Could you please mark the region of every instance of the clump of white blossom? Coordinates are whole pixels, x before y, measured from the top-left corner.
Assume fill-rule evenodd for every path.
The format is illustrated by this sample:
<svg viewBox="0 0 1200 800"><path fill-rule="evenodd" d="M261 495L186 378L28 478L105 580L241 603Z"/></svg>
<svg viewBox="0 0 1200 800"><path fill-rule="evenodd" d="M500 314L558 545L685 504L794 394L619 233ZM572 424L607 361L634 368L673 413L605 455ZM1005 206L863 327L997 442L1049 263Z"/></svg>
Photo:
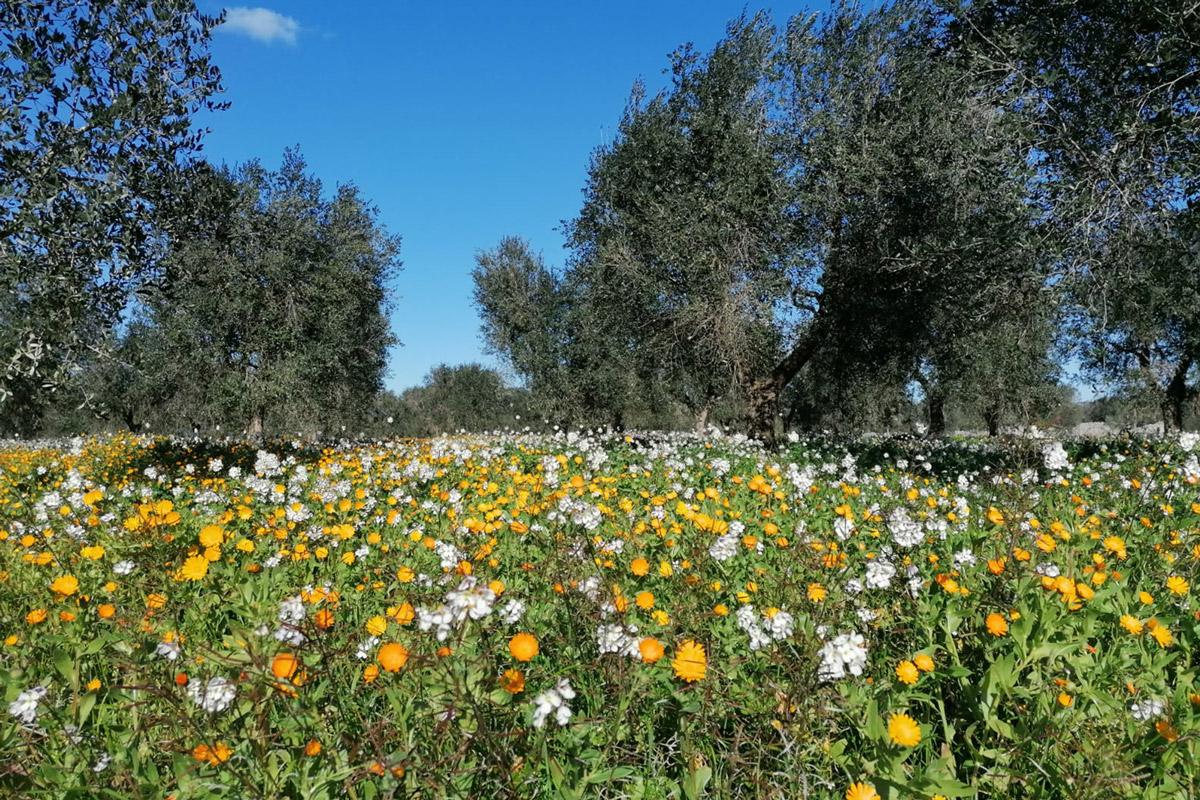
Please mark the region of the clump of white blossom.
<svg viewBox="0 0 1200 800"><path fill-rule="evenodd" d="M820 661L817 674L820 681L827 682L843 678L847 675L860 676L866 666L868 653L863 636L857 632L841 633L818 650Z"/></svg>
<svg viewBox="0 0 1200 800"><path fill-rule="evenodd" d="M558 726L566 726L572 715L572 711L566 702L573 699L576 695L567 678L561 678L555 686L537 695L534 700L535 705L532 723L535 728L540 728L544 726L547 719L553 714Z"/></svg>

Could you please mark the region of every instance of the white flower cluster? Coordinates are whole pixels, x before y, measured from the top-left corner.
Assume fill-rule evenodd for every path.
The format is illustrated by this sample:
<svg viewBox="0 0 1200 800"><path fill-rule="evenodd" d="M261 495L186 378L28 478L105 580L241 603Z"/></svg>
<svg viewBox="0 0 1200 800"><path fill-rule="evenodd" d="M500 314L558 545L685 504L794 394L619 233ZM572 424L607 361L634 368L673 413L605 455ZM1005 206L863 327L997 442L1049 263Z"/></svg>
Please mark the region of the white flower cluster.
<svg viewBox="0 0 1200 800"><path fill-rule="evenodd" d="M888 561L872 560L866 566L865 584L867 588L876 589L886 589L890 587L891 581L896 574L896 567Z"/></svg>
<svg viewBox="0 0 1200 800"><path fill-rule="evenodd" d="M888 516L887 524L893 543L901 547L910 548L920 544L924 537L923 529L919 523L912 520L904 508L896 508Z"/></svg>
<svg viewBox="0 0 1200 800"><path fill-rule="evenodd" d="M855 525L853 521L845 517L839 516L834 522L834 531L839 540L844 541L850 537L855 529Z"/></svg>
<svg viewBox="0 0 1200 800"><path fill-rule="evenodd" d="M8 707L9 714L27 725L35 723L38 715L38 704L48 694L48 689L44 686L36 686L20 693L15 700L10 703Z"/></svg>
<svg viewBox="0 0 1200 800"><path fill-rule="evenodd" d="M438 641L444 641L455 627L462 625L467 619L480 620L491 614L497 597L494 591L486 585L481 585L475 576L466 576L457 588L447 593L445 603L435 608L417 607L416 612L418 629L423 632L433 630Z"/></svg>
<svg viewBox="0 0 1200 800"><path fill-rule="evenodd" d="M224 677L218 676L209 679L205 684L198 681L189 683L187 693L194 703L203 710L209 713L221 712L228 708L232 703L236 695L236 687Z"/></svg>
<svg viewBox="0 0 1200 800"><path fill-rule="evenodd" d="M294 626L305 619L306 611L302 598L298 596L294 596L281 601L278 617L281 624L274 633L275 639L293 646L300 646L305 640L305 635Z"/></svg>
<svg viewBox="0 0 1200 800"><path fill-rule="evenodd" d="M532 721L535 728L542 728L552 712L559 726L566 726L573 714L566 702L577 696L570 684L568 679L562 678L557 682L556 686L537 695L534 700L535 707Z"/></svg>
<svg viewBox="0 0 1200 800"><path fill-rule="evenodd" d="M731 532L727 532L713 541L709 548L709 556L716 561L721 562L728 560L737 554L740 541L738 536Z"/></svg>
<svg viewBox="0 0 1200 800"><path fill-rule="evenodd" d="M770 644L774 641L781 641L791 637L794 631L794 617L788 611L777 611L774 615L765 617L761 622L752 605L743 605L737 610L736 617L739 626L750 638L750 647L752 651L756 651Z"/></svg>
<svg viewBox="0 0 1200 800"><path fill-rule="evenodd" d="M1044 443L1041 449L1044 467L1049 471L1059 473L1066 471L1070 468L1070 461L1067 453L1061 443L1056 441Z"/></svg>
<svg viewBox="0 0 1200 800"><path fill-rule="evenodd" d="M596 638L599 653L603 655L609 653L635 658L640 657L639 640L636 636L638 630L636 626L624 627L620 625L602 625L597 629Z"/></svg>
<svg viewBox="0 0 1200 800"><path fill-rule="evenodd" d="M843 678L848 674L858 676L862 674L867 662L867 650L864 637L856 632L841 633L823 646L818 652L821 662L818 667L818 679L827 682Z"/></svg>
<svg viewBox="0 0 1200 800"><path fill-rule="evenodd" d="M498 612L500 620L503 624L509 625L513 625L520 621L526 610L526 606L525 602L515 598L511 598L500 608Z"/></svg>
<svg viewBox="0 0 1200 800"><path fill-rule="evenodd" d="M1135 720L1143 722L1162 716L1165 710L1165 704L1161 700L1150 698L1133 702L1130 707L1130 713Z"/></svg>
<svg viewBox="0 0 1200 800"><path fill-rule="evenodd" d="M272 453L263 450L259 450L256 455L256 460L254 468L255 472L260 476L265 477L273 477L281 473L281 463L279 457Z"/></svg>
<svg viewBox="0 0 1200 800"><path fill-rule="evenodd" d="M162 657L169 661L174 661L178 659L182 651L181 647L176 639L169 641L163 641L158 644L156 648L156 653Z"/></svg>

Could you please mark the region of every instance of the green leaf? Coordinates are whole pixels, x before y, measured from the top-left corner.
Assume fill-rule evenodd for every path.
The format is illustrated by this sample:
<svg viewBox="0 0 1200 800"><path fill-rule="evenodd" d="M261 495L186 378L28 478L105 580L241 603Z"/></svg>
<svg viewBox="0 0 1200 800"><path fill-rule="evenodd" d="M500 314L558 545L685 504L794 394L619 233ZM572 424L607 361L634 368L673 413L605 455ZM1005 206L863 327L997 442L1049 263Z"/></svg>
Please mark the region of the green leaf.
<svg viewBox="0 0 1200 800"><path fill-rule="evenodd" d="M697 769L688 775L682 785L683 791L687 800L697 800L702 797L706 787L712 776L712 771L710 767L705 766Z"/></svg>

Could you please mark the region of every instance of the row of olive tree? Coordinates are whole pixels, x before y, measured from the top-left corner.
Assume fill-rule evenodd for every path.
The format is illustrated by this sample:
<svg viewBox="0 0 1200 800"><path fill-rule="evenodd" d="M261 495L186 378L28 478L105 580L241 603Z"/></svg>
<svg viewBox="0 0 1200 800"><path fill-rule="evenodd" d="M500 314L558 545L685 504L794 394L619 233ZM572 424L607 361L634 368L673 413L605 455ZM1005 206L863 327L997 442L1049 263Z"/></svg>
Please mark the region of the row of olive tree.
<svg viewBox="0 0 1200 800"><path fill-rule="evenodd" d="M558 274L515 238L479 255L474 280L487 340L553 409L617 423L638 400L686 408L700 426L720 403L740 405L750 432L770 441L782 416L814 418L813 401L842 414L865 395L906 397L917 384L933 431L944 428L947 402L975 407L993 433L1004 416L1025 421L1045 415L1061 396L1054 339L1115 388L1139 386L1160 393L1166 426L1182 424L1182 403L1196 393L1197 267L1195 244L1195 109L1197 11L1166 0L1128 25L1118 2L1081 14L1066 0L956 4L900 0L863 13L851 2L836 3L828 14L796 17L778 32L764 14L737 20L710 53L684 47L671 58L672 85L650 98L636 85L614 141L594 153L581 214L566 224L571 256ZM785 395L810 407L783 409Z"/></svg>

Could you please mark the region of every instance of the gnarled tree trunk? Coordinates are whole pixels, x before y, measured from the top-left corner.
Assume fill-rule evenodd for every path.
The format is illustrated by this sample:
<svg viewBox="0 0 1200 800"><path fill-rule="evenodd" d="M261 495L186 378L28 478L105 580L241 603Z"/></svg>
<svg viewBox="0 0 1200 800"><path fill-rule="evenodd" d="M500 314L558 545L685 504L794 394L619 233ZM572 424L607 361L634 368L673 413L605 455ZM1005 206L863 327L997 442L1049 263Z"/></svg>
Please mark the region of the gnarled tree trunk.
<svg viewBox="0 0 1200 800"><path fill-rule="evenodd" d="M1180 361L1167 387L1161 407L1164 429L1164 433L1177 432L1182 430L1184 406L1186 401L1191 393L1187 384L1187 375L1193 364L1192 358L1185 358Z"/></svg>

